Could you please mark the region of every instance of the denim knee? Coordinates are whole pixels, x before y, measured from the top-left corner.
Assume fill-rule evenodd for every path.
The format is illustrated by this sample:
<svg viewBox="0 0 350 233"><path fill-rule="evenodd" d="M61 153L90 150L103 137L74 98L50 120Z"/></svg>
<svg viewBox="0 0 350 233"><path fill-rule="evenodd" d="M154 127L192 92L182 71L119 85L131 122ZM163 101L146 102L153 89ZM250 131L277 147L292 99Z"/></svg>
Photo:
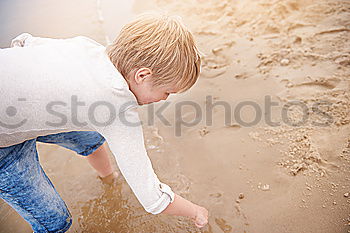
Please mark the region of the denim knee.
<svg viewBox="0 0 350 233"><path fill-rule="evenodd" d="M66 232L71 227L72 223L72 218L70 214L68 217L64 215L60 215L60 216L54 218L55 220L51 222L52 221L48 221L44 223L40 223L45 225L43 227L46 229L44 230L40 230L38 229L43 229L42 226L38 226L32 225L33 229L35 233L50 233L48 232L62 233ZM35 228L38 227L37 229Z"/></svg>
<svg viewBox="0 0 350 233"><path fill-rule="evenodd" d="M52 232L59 233L63 233L67 231L71 227L72 223L72 218L70 214L69 215L65 214L59 214L59 216L52 216L52 215L43 220L42 218L40 219L32 218L26 219L31 225L35 233L48 233Z"/></svg>
<svg viewBox="0 0 350 233"><path fill-rule="evenodd" d="M61 218L59 223L57 223L57 227L58 229L53 231L53 232L62 233L66 232L71 227L72 223L72 217L70 216L68 217Z"/></svg>

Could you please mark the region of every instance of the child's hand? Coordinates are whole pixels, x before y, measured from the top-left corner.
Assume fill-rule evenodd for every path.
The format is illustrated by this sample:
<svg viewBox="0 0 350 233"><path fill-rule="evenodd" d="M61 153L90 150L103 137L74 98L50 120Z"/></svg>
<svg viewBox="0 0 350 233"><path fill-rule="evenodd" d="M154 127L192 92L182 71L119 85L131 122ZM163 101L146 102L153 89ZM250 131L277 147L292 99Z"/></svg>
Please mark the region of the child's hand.
<svg viewBox="0 0 350 233"><path fill-rule="evenodd" d="M200 228L204 227L208 222L208 211L204 208L200 206L196 205L195 206L195 217L192 219L197 227Z"/></svg>
<svg viewBox="0 0 350 233"><path fill-rule="evenodd" d="M198 228L201 228L205 226L208 222L208 211L204 208L189 201L176 194L174 196L174 201L167 206L167 207L162 213L173 215L182 216L188 217L192 219L192 220Z"/></svg>

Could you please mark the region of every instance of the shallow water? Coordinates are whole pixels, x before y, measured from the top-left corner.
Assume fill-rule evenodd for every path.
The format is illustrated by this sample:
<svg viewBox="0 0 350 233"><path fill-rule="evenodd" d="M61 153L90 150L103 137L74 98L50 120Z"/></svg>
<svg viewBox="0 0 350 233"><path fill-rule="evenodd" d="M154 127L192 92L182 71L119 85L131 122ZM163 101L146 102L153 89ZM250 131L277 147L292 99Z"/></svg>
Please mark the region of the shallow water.
<svg viewBox="0 0 350 233"><path fill-rule="evenodd" d="M308 1L286 0L272 6L269 1L261 0L249 3L245 1L187 1L153 0L143 1L81 0L77 1L13 0L2 0L0 4L0 47L7 47L11 39L22 32L29 32L37 36L61 38L83 35L90 37L103 44L113 39L122 25L138 13L148 10L160 9L181 15L193 31L200 48L205 55L201 78L189 92L169 97L170 104L162 114L172 125L167 127L157 118L154 125L147 125L152 107L142 107L139 112L144 123L146 145L154 167L160 179L171 186L175 192L188 199L207 208L210 213L209 226L199 231L188 219L159 215L154 217L144 211L123 179L111 184L101 181L85 159L65 149L52 145L38 144L41 164L73 214L73 225L69 232L276 232L344 232L348 230L350 200L342 195L350 191L349 124L345 122L348 108L337 107L334 111L346 124L329 128L304 128L300 129L284 127L266 128L266 120L247 128L238 124L236 118L231 125L225 125L226 114L221 105L212 110L213 124L209 126L205 124L204 110L209 95L216 101L226 101L234 109L242 101L253 101L264 110L265 96L270 95L273 100L281 102L295 98L307 98L312 94L325 96L330 95L345 106L350 106L346 94L350 85L348 67L333 62L328 59L317 59L313 53L329 55L328 42L335 43L333 50L345 50L348 46L341 35L330 33L321 38L313 36L318 31L344 26L346 17L341 15L350 12L340 1L319 1ZM290 174L290 168L281 163L285 157L304 162L304 157L295 158L290 151L295 144L300 151L305 149L298 135L306 135L312 139L306 147L316 147L322 158L321 162L315 159L295 175ZM2 201L0 207L0 232L32 232L27 223ZM181 137L177 136L180 118L189 122L196 119L195 109L190 106L184 106L179 115L179 104L184 101L193 100L203 112L201 120L192 127L181 127ZM246 123L254 120L256 112L248 107L241 110L241 117ZM310 78L316 79L321 76L327 79L334 75L337 80L330 85L320 85L318 81L309 86ZM281 105L272 109L272 120L280 119ZM284 56L290 58L291 66L279 65L280 61ZM155 104L155 109L161 108L162 103ZM311 46L315 47L312 53L307 51ZM312 26L315 20L318 26Z"/></svg>

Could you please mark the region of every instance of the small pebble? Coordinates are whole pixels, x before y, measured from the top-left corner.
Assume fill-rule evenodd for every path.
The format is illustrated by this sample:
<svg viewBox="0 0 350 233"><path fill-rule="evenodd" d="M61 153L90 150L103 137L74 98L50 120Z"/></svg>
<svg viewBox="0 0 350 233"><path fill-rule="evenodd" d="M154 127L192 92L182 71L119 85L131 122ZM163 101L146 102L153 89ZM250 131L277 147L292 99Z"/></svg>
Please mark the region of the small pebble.
<svg viewBox="0 0 350 233"><path fill-rule="evenodd" d="M244 194L242 193L239 194L239 199L243 199L244 198Z"/></svg>
<svg viewBox="0 0 350 233"><path fill-rule="evenodd" d="M264 184L261 188L261 190L266 191L270 190L270 186L268 184Z"/></svg>
<svg viewBox="0 0 350 233"><path fill-rule="evenodd" d="M289 64L290 62L290 60L288 59L283 59L280 61L281 65L285 66Z"/></svg>
<svg viewBox="0 0 350 233"><path fill-rule="evenodd" d="M290 88L294 86L293 83L289 82L288 82L286 86L286 87Z"/></svg>
<svg viewBox="0 0 350 233"><path fill-rule="evenodd" d="M349 197L349 193L344 193L344 197Z"/></svg>

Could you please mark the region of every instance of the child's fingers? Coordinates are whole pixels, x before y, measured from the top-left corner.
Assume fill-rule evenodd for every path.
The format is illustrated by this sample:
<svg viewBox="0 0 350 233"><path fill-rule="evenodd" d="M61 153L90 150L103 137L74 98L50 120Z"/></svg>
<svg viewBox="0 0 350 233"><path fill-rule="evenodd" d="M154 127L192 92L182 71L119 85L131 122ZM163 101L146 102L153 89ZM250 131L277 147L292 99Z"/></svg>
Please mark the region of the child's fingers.
<svg viewBox="0 0 350 233"><path fill-rule="evenodd" d="M201 228L202 228L207 224L202 225L204 224L199 224L195 223L196 227Z"/></svg>
<svg viewBox="0 0 350 233"><path fill-rule="evenodd" d="M201 220L203 221L196 221L195 223L196 227L201 228L205 226L208 222L205 220Z"/></svg>

